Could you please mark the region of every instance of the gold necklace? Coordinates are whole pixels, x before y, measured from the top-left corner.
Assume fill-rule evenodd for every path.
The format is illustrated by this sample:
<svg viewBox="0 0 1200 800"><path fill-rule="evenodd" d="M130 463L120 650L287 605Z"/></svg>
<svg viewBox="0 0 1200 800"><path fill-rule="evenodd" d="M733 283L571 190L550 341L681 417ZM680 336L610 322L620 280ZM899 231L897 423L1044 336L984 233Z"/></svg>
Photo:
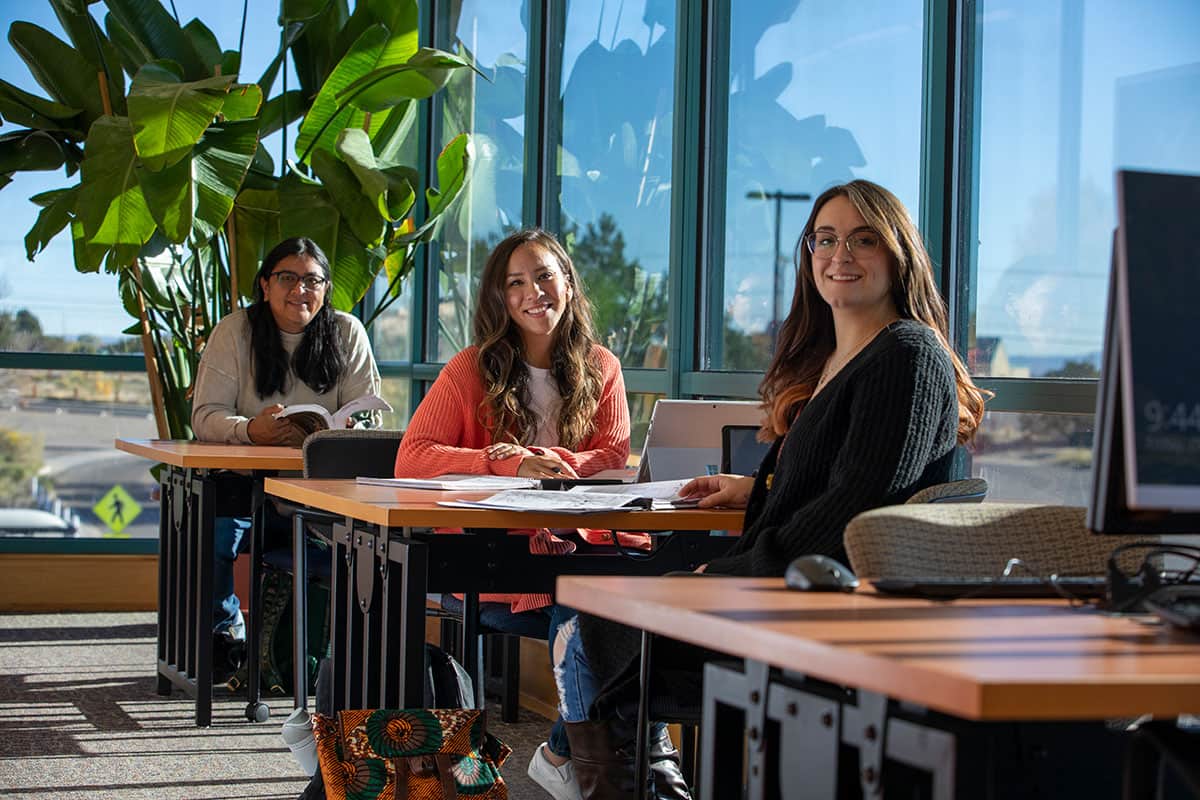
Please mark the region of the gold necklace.
<svg viewBox="0 0 1200 800"><path fill-rule="evenodd" d="M882 331L896 320L892 320L882 325L860 340L848 354L837 360L828 360L823 368L813 392L814 396L821 391L828 382L837 375L839 371L863 349Z"/></svg>

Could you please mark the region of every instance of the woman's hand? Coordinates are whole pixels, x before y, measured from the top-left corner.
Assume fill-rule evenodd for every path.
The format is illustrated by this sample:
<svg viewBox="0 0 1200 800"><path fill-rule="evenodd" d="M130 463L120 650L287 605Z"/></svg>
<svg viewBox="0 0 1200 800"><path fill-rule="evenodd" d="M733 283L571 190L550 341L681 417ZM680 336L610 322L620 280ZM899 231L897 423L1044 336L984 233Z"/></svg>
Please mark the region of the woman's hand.
<svg viewBox="0 0 1200 800"><path fill-rule="evenodd" d="M577 474L571 466L555 453L550 451L546 451L539 455L531 454L523 459L517 471L518 477L525 477L543 479L566 478L578 478Z"/></svg>
<svg viewBox="0 0 1200 800"><path fill-rule="evenodd" d="M516 456L527 457L535 455L533 451L519 445L512 443L495 443L484 448L484 451L490 461L503 460Z"/></svg>
<svg viewBox="0 0 1200 800"><path fill-rule="evenodd" d="M747 504L754 482L754 478L738 475L721 474L710 476L704 476L693 479L678 490L680 498L691 498L700 497L698 508L708 508L720 506L731 508L744 508Z"/></svg>
<svg viewBox="0 0 1200 800"><path fill-rule="evenodd" d="M304 435L302 431L291 423L287 418L278 419L274 416L285 408L279 403L265 408L247 424L247 433L253 444L263 445L299 446L303 441Z"/></svg>

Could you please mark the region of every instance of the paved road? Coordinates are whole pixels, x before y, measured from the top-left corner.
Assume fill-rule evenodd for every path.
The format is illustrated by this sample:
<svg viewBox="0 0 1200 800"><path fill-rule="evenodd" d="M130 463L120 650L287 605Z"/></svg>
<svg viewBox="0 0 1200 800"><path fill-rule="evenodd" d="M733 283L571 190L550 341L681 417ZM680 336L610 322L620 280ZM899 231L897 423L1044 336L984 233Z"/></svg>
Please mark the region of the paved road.
<svg viewBox="0 0 1200 800"><path fill-rule="evenodd" d="M53 482L57 496L82 519L81 536L101 536L107 529L95 516L91 508L114 485L121 485L143 508L141 514L122 532L132 537L158 537L158 505L150 496L154 484L147 460L116 451L113 445L115 438L151 438L155 436L154 423L144 408L82 402L37 400L24 407L0 409L0 427L34 435L42 440L46 477Z"/></svg>

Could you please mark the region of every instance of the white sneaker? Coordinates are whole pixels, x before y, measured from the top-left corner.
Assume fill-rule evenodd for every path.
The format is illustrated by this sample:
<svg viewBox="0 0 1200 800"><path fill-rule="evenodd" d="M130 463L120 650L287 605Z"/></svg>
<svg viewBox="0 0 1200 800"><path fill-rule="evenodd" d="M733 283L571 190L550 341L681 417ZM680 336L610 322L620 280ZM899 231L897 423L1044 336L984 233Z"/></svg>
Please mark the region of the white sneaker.
<svg viewBox="0 0 1200 800"><path fill-rule="evenodd" d="M542 743L536 748L528 766L527 773L530 778L556 800L583 800L570 760L560 767L553 766L543 753L546 743Z"/></svg>

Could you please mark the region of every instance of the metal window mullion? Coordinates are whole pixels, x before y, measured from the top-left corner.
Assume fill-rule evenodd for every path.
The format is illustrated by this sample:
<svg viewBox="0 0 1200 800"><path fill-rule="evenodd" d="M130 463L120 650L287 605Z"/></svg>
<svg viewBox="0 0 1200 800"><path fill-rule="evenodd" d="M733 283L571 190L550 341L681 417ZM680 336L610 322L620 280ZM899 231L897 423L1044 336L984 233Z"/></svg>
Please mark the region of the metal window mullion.
<svg viewBox="0 0 1200 800"><path fill-rule="evenodd" d="M950 278L953 254L949 232L952 227L952 193L951 178L953 174L954 140L952 124L956 105L954 74L956 46L956 0L926 0L924 10L921 161L919 222L944 298L952 297Z"/></svg>
<svg viewBox="0 0 1200 800"><path fill-rule="evenodd" d="M523 200L522 215L526 225L537 225L560 235L561 218L559 206L560 186L556 156L562 144L562 113L561 96L563 45L565 35L566 11L565 4L556 0L536 0L529 4L529 44L526 79Z"/></svg>
<svg viewBox="0 0 1200 800"><path fill-rule="evenodd" d="M143 354L94 354L4 351L0 353L0 369L48 369L70 371L141 372L145 371L145 360Z"/></svg>
<svg viewBox="0 0 1200 800"><path fill-rule="evenodd" d="M677 382L682 389L683 376L689 371L710 365L718 369L724 366L725 239L726 227L729 120L728 116L730 87L729 68L731 40L731 0L709 0L699 33L702 106L699 110L700 122L697 127L705 137L699 144L698 163L700 167L697 207L701 215L699 222L699 257L697 261L698 308L704 309L704 327L694 339L699 341L699 353L693 363L683 365L683 373Z"/></svg>
<svg viewBox="0 0 1200 800"><path fill-rule="evenodd" d="M951 174L950 179L950 258L942 280L949 297L951 341L960 353L965 353L971 345L973 312L977 289L977 263L980 131L976 109L981 83L981 49L979 45L977 19L979 12L976 0L950 0L953 20L947 39L948 45L953 47L955 101L951 121L952 139L950 149Z"/></svg>
<svg viewBox="0 0 1200 800"><path fill-rule="evenodd" d="M412 310L410 324L410 362L415 364L425 361L434 338L433 329L435 321L427 311L437 308L437 279L429 273L436 268L432 253L433 248L426 244L419 252L410 279L412 283ZM421 186L428 186L431 177L435 174L437 150L435 130L435 102L430 102L419 106L418 121L417 170ZM435 22L442 4L453 0L419 0L419 41L426 43L436 42L437 26ZM423 385L413 377L410 381L409 414L414 413L423 395ZM417 191L415 218L424 218L429 212L424 192Z"/></svg>

